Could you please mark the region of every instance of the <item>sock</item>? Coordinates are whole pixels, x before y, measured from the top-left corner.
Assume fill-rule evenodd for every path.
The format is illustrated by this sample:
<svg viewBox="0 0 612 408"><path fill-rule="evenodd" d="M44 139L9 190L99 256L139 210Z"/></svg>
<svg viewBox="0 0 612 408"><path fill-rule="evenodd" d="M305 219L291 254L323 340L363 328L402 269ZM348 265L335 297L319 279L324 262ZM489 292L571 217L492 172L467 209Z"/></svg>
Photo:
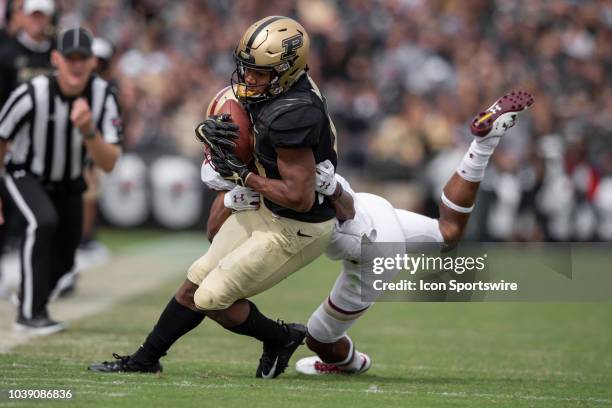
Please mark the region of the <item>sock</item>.
<svg viewBox="0 0 612 408"><path fill-rule="evenodd" d="M457 170L460 177L470 182L480 182L484 177L485 171L490 157L501 139L500 137L491 137L483 140L474 140L471 144L467 152Z"/></svg>
<svg viewBox="0 0 612 408"><path fill-rule="evenodd" d="M355 349L353 354L352 355L352 359L346 364L341 366L337 366L342 370L348 372L355 372L359 371L362 367L364 363L364 361L362 357L362 355L359 351Z"/></svg>
<svg viewBox="0 0 612 408"><path fill-rule="evenodd" d="M161 357L165 355L174 342L200 324L206 315L192 310L182 305L174 297L173 296L160 316L157 323L147 337L145 341L136 352L132 355L131 360L145 364L152 364L157 362Z"/></svg>
<svg viewBox="0 0 612 408"><path fill-rule="evenodd" d="M290 340L289 334L283 325L264 316L253 303L247 300L250 306L250 310L246 320L241 324L240 324L227 329L235 333L248 336L253 337L267 344L281 346L287 344Z"/></svg>

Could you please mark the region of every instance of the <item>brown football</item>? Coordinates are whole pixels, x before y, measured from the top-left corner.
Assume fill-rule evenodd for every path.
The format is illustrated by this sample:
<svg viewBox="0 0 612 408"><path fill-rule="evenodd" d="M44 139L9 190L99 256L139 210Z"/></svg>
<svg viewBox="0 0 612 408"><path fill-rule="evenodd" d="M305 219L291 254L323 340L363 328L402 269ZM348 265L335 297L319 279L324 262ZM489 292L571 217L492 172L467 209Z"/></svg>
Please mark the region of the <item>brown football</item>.
<svg viewBox="0 0 612 408"><path fill-rule="evenodd" d="M231 121L239 126L239 139L235 140L236 146L234 152L239 159L251 167L254 160L253 154L254 148L254 140L252 130L252 126L249 115L241 104L237 101L233 92L232 88L229 86L219 92L212 100L207 110L207 115L218 115L224 113L231 115Z"/></svg>

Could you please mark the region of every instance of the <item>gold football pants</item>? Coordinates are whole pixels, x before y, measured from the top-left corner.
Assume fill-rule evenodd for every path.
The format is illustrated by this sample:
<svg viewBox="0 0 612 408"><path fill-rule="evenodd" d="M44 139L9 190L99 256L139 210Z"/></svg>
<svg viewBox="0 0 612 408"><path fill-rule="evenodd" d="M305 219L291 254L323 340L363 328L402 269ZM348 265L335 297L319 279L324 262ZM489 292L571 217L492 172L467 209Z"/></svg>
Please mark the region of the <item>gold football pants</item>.
<svg viewBox="0 0 612 408"><path fill-rule="evenodd" d="M268 289L321 255L329 243L334 223L334 219L319 223L309 223L276 216L262 205L258 210L243 211L232 214L221 227L207 252L192 264L188 271L187 279L199 286L194 296L195 305L202 310L223 310L238 300L256 295Z"/></svg>

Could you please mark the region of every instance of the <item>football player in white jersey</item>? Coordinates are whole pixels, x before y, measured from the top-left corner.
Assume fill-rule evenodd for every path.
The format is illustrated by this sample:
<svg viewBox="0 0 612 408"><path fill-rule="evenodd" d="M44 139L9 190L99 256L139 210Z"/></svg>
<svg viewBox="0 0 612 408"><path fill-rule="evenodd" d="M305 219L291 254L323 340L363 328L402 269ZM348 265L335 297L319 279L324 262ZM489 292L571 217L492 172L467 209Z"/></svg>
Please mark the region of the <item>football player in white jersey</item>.
<svg viewBox="0 0 612 408"><path fill-rule="evenodd" d="M440 249L455 247L462 237L475 201L477 192L489 159L504 133L513 126L519 113L533 104L533 97L526 92L516 91L506 94L485 111L477 115L472 122L471 131L475 137L457 170L444 187L439 208L440 218L434 219L401 209L396 209L383 198L367 193L354 193L346 181L334 171L330 163L322 163L317 166L317 191L325 195L338 197L335 201L338 221L351 213L351 201L355 202L353 218L338 224L326 253L331 259L343 259L342 270L329 296L311 316L307 324L308 332L306 345L318 355L304 358L296 362L296 370L302 374L313 375L337 373L356 374L366 372L372 364L369 356L356 350L353 342L346 332L373 303L364 301L361 295L361 274L360 261L362 240L366 239L372 242L436 243L440 245Z"/></svg>
<svg viewBox="0 0 612 408"><path fill-rule="evenodd" d="M347 332L372 304L363 300L361 294L361 246L364 239L373 242L436 243L443 247L453 247L460 241L473 208L477 192L489 159L504 133L513 126L519 113L533 104L533 98L529 93L517 91L506 94L485 111L476 116L472 122L471 130L475 137L456 172L446 184L441 197L440 218L434 219L401 209L396 209L384 198L369 193L354 193L346 180L334 172L334 167L329 161L317 164L317 192L331 198L334 204L338 221L326 253L331 259L342 260L342 270L326 300L312 314L307 324L308 332L306 343L317 355L299 360L296 364L296 370L302 374L313 375L338 373L357 374L366 372L371 366L371 358L356 349ZM237 186L220 177L207 161L202 165L202 180L213 189L227 192L220 195L209 220L209 239L224 218L218 211L240 211L254 209L259 206L259 195L244 187Z"/></svg>

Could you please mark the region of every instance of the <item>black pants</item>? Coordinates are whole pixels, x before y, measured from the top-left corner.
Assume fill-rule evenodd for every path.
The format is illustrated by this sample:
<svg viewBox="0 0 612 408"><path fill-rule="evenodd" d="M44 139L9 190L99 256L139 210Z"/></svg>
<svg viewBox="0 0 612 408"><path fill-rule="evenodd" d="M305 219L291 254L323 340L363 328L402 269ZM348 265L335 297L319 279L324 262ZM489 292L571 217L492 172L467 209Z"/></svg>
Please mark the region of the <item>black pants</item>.
<svg viewBox="0 0 612 408"><path fill-rule="evenodd" d="M45 314L49 297L61 277L73 268L76 249L79 243L82 230L82 193L61 189L46 188L32 175L22 173L18 176L6 176L5 184L7 195L12 201L11 206L13 210L6 216L19 218L22 233L21 256L21 281L19 298L20 302L19 312L21 317L28 319Z"/></svg>

